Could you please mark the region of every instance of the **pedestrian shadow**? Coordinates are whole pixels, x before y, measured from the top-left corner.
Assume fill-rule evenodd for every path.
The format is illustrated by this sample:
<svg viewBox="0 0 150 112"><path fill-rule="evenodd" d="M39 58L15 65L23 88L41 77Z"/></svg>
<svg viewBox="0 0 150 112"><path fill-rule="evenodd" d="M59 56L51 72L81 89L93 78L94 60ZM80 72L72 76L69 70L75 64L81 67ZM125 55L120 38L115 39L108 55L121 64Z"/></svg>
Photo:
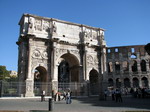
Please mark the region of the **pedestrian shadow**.
<svg viewBox="0 0 150 112"><path fill-rule="evenodd" d="M144 98L139 98L127 97L123 97L123 102L116 102L111 100L111 97L108 97L107 100L99 100L99 97L90 97L86 98L77 98L75 99L81 102L81 103L85 103L90 104L94 106L109 107L123 107L130 108L145 109L150 109L150 99L148 98L142 99Z"/></svg>

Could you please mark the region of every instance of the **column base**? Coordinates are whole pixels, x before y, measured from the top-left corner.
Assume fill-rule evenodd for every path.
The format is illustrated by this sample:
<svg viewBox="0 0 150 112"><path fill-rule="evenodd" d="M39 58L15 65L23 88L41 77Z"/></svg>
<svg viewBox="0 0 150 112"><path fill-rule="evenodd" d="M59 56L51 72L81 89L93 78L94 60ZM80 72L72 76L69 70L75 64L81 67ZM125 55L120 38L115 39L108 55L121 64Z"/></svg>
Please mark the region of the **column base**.
<svg viewBox="0 0 150 112"><path fill-rule="evenodd" d="M34 97L34 91L33 93L34 89L33 91L34 85L33 86L34 83L32 79L27 79L26 82L26 88L25 97Z"/></svg>

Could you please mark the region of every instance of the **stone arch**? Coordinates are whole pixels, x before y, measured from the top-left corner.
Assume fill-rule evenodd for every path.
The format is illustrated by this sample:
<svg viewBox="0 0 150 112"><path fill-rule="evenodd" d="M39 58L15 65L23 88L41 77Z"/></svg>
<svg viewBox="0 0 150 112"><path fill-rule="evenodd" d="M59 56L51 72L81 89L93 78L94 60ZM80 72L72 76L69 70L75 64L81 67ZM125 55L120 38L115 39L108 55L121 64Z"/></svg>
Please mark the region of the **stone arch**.
<svg viewBox="0 0 150 112"><path fill-rule="evenodd" d="M148 87L148 82L149 84L147 77L143 77L141 78L142 86L143 88Z"/></svg>
<svg viewBox="0 0 150 112"><path fill-rule="evenodd" d="M130 83L130 79L129 78L125 78L124 81L124 87L126 88L127 87L131 87Z"/></svg>
<svg viewBox="0 0 150 112"><path fill-rule="evenodd" d="M116 81L116 87L119 88L121 87L121 83L122 83L120 78L117 78Z"/></svg>
<svg viewBox="0 0 150 112"><path fill-rule="evenodd" d="M140 64L141 66L141 70L142 72L146 72L146 61L144 60L142 60Z"/></svg>
<svg viewBox="0 0 150 112"><path fill-rule="evenodd" d="M35 70L39 67L41 67L45 69L47 72L47 66L43 63L34 62L32 63L36 63L32 65L32 68L31 73L34 74ZM33 76L33 78L34 78L34 77Z"/></svg>
<svg viewBox="0 0 150 112"><path fill-rule="evenodd" d="M139 79L136 77L134 77L132 83L133 81L133 86L134 88L138 88L139 86Z"/></svg>
<svg viewBox="0 0 150 112"><path fill-rule="evenodd" d="M123 61L122 63L123 71L125 72L129 71L129 65L128 61Z"/></svg>
<svg viewBox="0 0 150 112"><path fill-rule="evenodd" d="M68 83L69 82L79 82L79 69L80 71L79 61L77 57L73 54L69 53L64 53L66 54L61 55L57 63L58 67L58 72L61 67L61 65L65 65L61 63L66 63L67 65L66 66L67 68L66 69L68 73L69 77L68 75L69 79ZM59 77L60 73L60 71L58 75ZM65 71L65 68L64 69Z"/></svg>
<svg viewBox="0 0 150 112"><path fill-rule="evenodd" d="M108 69L108 73L112 73L113 71L113 63L111 62L110 61L107 65Z"/></svg>
<svg viewBox="0 0 150 112"><path fill-rule="evenodd" d="M70 50L66 49L56 48L55 59L57 60L55 60L58 65L61 61L62 60L60 60L63 55L65 55L69 54L73 56L73 58L74 56L77 62L78 60L78 64L80 59L79 51L77 50Z"/></svg>
<svg viewBox="0 0 150 112"><path fill-rule="evenodd" d="M114 82L112 78L109 78L108 81L108 87L113 87L114 86Z"/></svg>
<svg viewBox="0 0 150 112"><path fill-rule="evenodd" d="M40 92L44 90L45 91L47 91L47 84L46 84L48 79L47 72L46 68L42 66L39 66L35 68L34 73L34 91L35 95L39 95L42 93Z"/></svg>
<svg viewBox="0 0 150 112"><path fill-rule="evenodd" d="M99 85L99 76L97 70L93 69L92 69L89 74L90 88L90 94L93 95L98 95L99 91L98 89Z"/></svg>
<svg viewBox="0 0 150 112"><path fill-rule="evenodd" d="M120 72L120 62L115 62L115 70L116 72Z"/></svg>
<svg viewBox="0 0 150 112"><path fill-rule="evenodd" d="M90 73L93 69L94 70L98 72L98 68L94 67L93 68L89 68L87 71L88 75L88 77L90 77Z"/></svg>
<svg viewBox="0 0 150 112"><path fill-rule="evenodd" d="M63 60L62 60L58 67L58 82L65 83L69 83L70 79L69 72L69 65L67 61Z"/></svg>
<svg viewBox="0 0 150 112"><path fill-rule="evenodd" d="M137 66L137 61L135 60L133 60L132 66L132 70L133 72L137 72L138 71Z"/></svg>

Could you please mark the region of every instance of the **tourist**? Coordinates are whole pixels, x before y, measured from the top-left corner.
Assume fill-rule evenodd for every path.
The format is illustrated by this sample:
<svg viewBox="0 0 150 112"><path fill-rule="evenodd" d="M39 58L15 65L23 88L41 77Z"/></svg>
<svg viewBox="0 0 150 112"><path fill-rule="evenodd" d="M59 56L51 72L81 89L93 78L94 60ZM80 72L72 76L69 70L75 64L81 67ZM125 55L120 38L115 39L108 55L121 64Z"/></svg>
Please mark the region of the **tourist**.
<svg viewBox="0 0 150 112"><path fill-rule="evenodd" d="M61 95L61 94L58 90L58 93L57 91L54 97L54 101L60 101L61 97L60 99Z"/></svg>
<svg viewBox="0 0 150 112"><path fill-rule="evenodd" d="M112 93L112 99L114 102L115 98L115 90L113 89L111 93Z"/></svg>
<svg viewBox="0 0 150 112"><path fill-rule="evenodd" d="M41 96L41 102L44 101L45 101L45 91L42 91Z"/></svg>
<svg viewBox="0 0 150 112"><path fill-rule="evenodd" d="M71 104L72 103L71 98L71 91L69 89L66 94L66 104Z"/></svg>
<svg viewBox="0 0 150 112"><path fill-rule="evenodd" d="M64 90L62 95L63 95L62 101L63 100L65 99L66 101L66 92Z"/></svg>
<svg viewBox="0 0 150 112"><path fill-rule="evenodd" d="M107 100L107 96L108 92L106 89L104 92L104 100Z"/></svg>
<svg viewBox="0 0 150 112"><path fill-rule="evenodd" d="M121 91L118 89L117 88L115 93L116 95L116 102L122 102L122 98Z"/></svg>

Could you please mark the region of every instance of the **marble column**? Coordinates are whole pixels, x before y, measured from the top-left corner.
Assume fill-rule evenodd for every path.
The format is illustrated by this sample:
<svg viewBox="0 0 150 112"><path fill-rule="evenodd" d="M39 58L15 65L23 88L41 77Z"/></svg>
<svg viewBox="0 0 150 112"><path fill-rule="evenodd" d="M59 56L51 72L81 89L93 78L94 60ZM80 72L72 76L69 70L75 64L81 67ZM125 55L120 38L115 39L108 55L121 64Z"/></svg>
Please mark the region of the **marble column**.
<svg viewBox="0 0 150 112"><path fill-rule="evenodd" d="M54 95L58 90L58 65L56 63L56 46L55 48L56 44L54 41L53 46L52 57L51 62L53 63L51 63L52 77L52 90L54 91Z"/></svg>
<svg viewBox="0 0 150 112"><path fill-rule="evenodd" d="M31 38L29 38L29 46L28 50L29 48L28 55L28 69L27 78L25 82L26 82L26 88L25 97L30 97L34 96L34 91L33 93L34 89L34 83L31 71L31 65L32 61L31 63L32 51L32 43L33 39Z"/></svg>

